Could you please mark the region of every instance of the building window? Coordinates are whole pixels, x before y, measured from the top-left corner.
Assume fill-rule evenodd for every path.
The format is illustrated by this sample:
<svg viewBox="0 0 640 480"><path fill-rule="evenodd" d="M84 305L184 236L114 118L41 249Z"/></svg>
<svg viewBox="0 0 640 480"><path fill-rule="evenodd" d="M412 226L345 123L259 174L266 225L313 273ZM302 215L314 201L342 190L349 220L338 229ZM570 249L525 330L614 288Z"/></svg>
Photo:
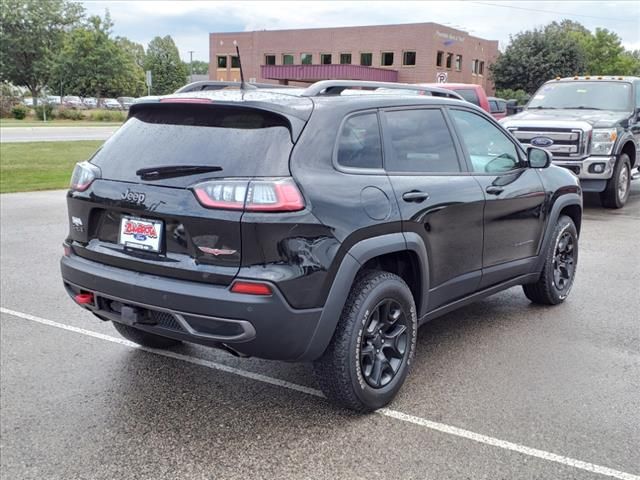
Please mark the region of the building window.
<svg viewBox="0 0 640 480"><path fill-rule="evenodd" d="M416 52L414 51L407 51L403 52L403 65L406 66L415 66L416 64Z"/></svg>
<svg viewBox="0 0 640 480"><path fill-rule="evenodd" d="M282 64L285 65L290 65L294 64L294 56L290 54L283 54L282 57Z"/></svg>
<svg viewBox="0 0 640 480"><path fill-rule="evenodd" d="M320 63L324 65L328 65L332 64L332 55L330 54L321 54L320 57Z"/></svg>
<svg viewBox="0 0 640 480"><path fill-rule="evenodd" d="M240 61L238 57L239 56L231 56L231 68L240 68Z"/></svg>
<svg viewBox="0 0 640 480"><path fill-rule="evenodd" d="M372 53L361 53L360 65L364 66L371 66L372 64Z"/></svg>
<svg viewBox="0 0 640 480"><path fill-rule="evenodd" d="M462 67L462 55L456 55L455 65L455 69L458 71L461 71Z"/></svg>
<svg viewBox="0 0 640 480"><path fill-rule="evenodd" d="M446 67L447 69L451 69L452 68L453 54L454 53L447 53L446 62Z"/></svg>
<svg viewBox="0 0 640 480"><path fill-rule="evenodd" d="M273 55L268 54L270 55L265 55L265 65L276 65L276 57L277 56Z"/></svg>
<svg viewBox="0 0 640 480"><path fill-rule="evenodd" d="M302 54L301 55L301 64L306 65L304 64L308 65L312 64L312 54L308 53L304 53Z"/></svg>
<svg viewBox="0 0 640 480"><path fill-rule="evenodd" d="M393 52L382 52L381 57L381 66L393 66L394 56Z"/></svg>
<svg viewBox="0 0 640 480"><path fill-rule="evenodd" d="M478 60L473 60L472 63L472 74L476 75L475 74L477 73L478 64Z"/></svg>
<svg viewBox="0 0 640 480"><path fill-rule="evenodd" d="M479 64L478 73L479 75L483 75L484 71L484 61L480 61Z"/></svg>
<svg viewBox="0 0 640 480"><path fill-rule="evenodd" d="M227 56L217 56L217 68L222 69L226 69L227 67Z"/></svg>
<svg viewBox="0 0 640 480"><path fill-rule="evenodd" d="M351 64L352 62L352 55L349 53L344 53L340 55L340 64Z"/></svg>
<svg viewBox="0 0 640 480"><path fill-rule="evenodd" d="M437 52L436 61L436 66L438 67L442 67L443 65L443 59L444 53L443 51L439 51Z"/></svg>

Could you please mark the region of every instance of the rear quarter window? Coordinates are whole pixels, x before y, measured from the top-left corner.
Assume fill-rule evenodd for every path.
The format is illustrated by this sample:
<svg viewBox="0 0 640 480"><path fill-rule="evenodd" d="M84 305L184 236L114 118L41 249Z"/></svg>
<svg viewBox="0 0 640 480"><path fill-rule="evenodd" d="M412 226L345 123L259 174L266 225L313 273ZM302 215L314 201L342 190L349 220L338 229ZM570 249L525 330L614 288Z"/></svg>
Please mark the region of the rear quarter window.
<svg viewBox="0 0 640 480"><path fill-rule="evenodd" d="M473 89L456 89L454 91L462 96L465 100L478 106L480 106L480 101L476 91Z"/></svg>
<svg viewBox="0 0 640 480"><path fill-rule="evenodd" d="M340 166L351 168L357 168L382 169L382 150L377 113L371 112L349 117L343 124L341 131L339 135L337 153L337 161Z"/></svg>

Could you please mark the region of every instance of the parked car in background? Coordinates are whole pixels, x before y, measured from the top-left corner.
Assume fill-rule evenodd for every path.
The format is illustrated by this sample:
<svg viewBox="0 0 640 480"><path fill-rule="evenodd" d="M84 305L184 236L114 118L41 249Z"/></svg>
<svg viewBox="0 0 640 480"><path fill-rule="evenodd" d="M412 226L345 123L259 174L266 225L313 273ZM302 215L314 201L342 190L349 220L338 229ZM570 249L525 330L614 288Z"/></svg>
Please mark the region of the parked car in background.
<svg viewBox="0 0 640 480"><path fill-rule="evenodd" d="M506 118L500 121L525 147L532 146L544 148L552 153L554 163L573 171L580 179L583 190L589 192L599 192L603 206L610 208L622 208L626 202L630 192L631 170L639 164L640 138L640 77L596 76L576 77L549 80L538 90L521 113Z"/></svg>
<svg viewBox="0 0 640 480"><path fill-rule="evenodd" d="M101 100L102 107L108 110L120 110L123 108L122 106L116 99L112 98L106 98Z"/></svg>
<svg viewBox="0 0 640 480"><path fill-rule="evenodd" d="M421 85L444 88L451 90L459 94L467 101L478 106L487 112L491 113L489 102L486 93L481 85L458 83L431 83L427 84L419 84Z"/></svg>
<svg viewBox="0 0 640 480"><path fill-rule="evenodd" d="M52 105L61 105L62 101L60 96L50 96L52 95L45 97L45 102Z"/></svg>
<svg viewBox="0 0 640 480"><path fill-rule="evenodd" d="M132 97L118 97L117 100L119 102L123 109L128 110L133 103L135 103L136 98Z"/></svg>
<svg viewBox="0 0 640 480"><path fill-rule="evenodd" d="M83 103L85 107L90 109L97 108L98 104L97 99L94 97L87 97L83 99Z"/></svg>
<svg viewBox="0 0 640 480"><path fill-rule="evenodd" d="M34 103L34 102L32 97L26 97L22 99L22 103L26 106L29 107L33 107Z"/></svg>
<svg viewBox="0 0 640 480"><path fill-rule="evenodd" d="M69 108L78 109L82 109L86 108L83 103L79 96L65 96L62 100L62 106Z"/></svg>
<svg viewBox="0 0 640 480"><path fill-rule="evenodd" d="M488 97L488 101L491 115L495 118L498 119L504 118L508 115L507 110L507 100L499 98L493 97Z"/></svg>

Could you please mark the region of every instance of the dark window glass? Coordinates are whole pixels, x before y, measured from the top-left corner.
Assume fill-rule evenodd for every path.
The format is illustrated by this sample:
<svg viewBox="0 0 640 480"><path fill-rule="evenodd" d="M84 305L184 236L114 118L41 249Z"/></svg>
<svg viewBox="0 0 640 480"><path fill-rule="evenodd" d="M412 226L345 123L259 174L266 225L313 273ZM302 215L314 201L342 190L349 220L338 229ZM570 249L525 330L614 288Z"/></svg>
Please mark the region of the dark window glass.
<svg viewBox="0 0 640 480"><path fill-rule="evenodd" d="M477 94L475 90L473 89L456 89L454 91L462 96L465 100L478 106L480 106L480 102Z"/></svg>
<svg viewBox="0 0 640 480"><path fill-rule="evenodd" d="M231 68L239 68L240 66L240 61L238 57L239 56L231 56Z"/></svg>
<svg viewBox="0 0 640 480"><path fill-rule="evenodd" d="M394 56L393 52L383 52L381 56L381 65L384 66L392 66L394 61Z"/></svg>
<svg viewBox="0 0 640 480"><path fill-rule="evenodd" d="M400 172L422 172L426 173L459 172L460 168L452 137L441 111L436 109L388 111L386 116L391 142L391 146L393 154L386 164L386 170Z"/></svg>
<svg viewBox="0 0 640 480"><path fill-rule="evenodd" d="M474 171L484 173L499 173L509 171L518 167L520 163L516 147L508 138L505 133L482 116L467 111L457 110L450 110L462 140L469 154Z"/></svg>
<svg viewBox="0 0 640 480"><path fill-rule="evenodd" d="M341 54L340 57L340 64L351 64L352 62L352 56L349 52L348 54Z"/></svg>
<svg viewBox="0 0 640 480"><path fill-rule="evenodd" d="M436 66L441 67L443 64L443 60L444 52L440 51L437 52L436 61Z"/></svg>
<svg viewBox="0 0 640 480"><path fill-rule="evenodd" d="M635 82L635 94L636 108L640 108L640 81L636 81L638 82Z"/></svg>
<svg viewBox="0 0 640 480"><path fill-rule="evenodd" d="M217 56L217 68L223 69L227 68L227 57L225 56Z"/></svg>
<svg viewBox="0 0 640 480"><path fill-rule="evenodd" d="M320 63L324 65L327 65L332 64L332 55L330 54L321 54L320 57Z"/></svg>
<svg viewBox="0 0 640 480"><path fill-rule="evenodd" d="M338 148L338 163L343 166L347 167L364 168L382 168L382 153L380 136L377 116L374 112L350 117L344 124L340 136Z"/></svg>
<svg viewBox="0 0 640 480"><path fill-rule="evenodd" d="M479 75L483 75L484 71L484 61L480 61L478 71Z"/></svg>
<svg viewBox="0 0 640 480"><path fill-rule="evenodd" d="M276 63L276 56L274 55L265 55L265 65L275 65Z"/></svg>
<svg viewBox="0 0 640 480"><path fill-rule="evenodd" d="M416 63L416 52L414 51L405 51L403 54L403 65L408 66L414 66Z"/></svg>
<svg viewBox="0 0 640 480"><path fill-rule="evenodd" d="M361 53L361 59L360 64L364 66L371 66L372 64L372 54L370 53Z"/></svg>
<svg viewBox="0 0 640 480"><path fill-rule="evenodd" d="M498 102L497 102L494 100L490 100L488 101L490 109L490 113L495 113L499 112Z"/></svg>
<svg viewBox="0 0 640 480"><path fill-rule="evenodd" d="M301 64L312 64L312 54L307 53L303 53L302 55L301 53Z"/></svg>
<svg viewBox="0 0 640 480"><path fill-rule="evenodd" d="M602 81L568 81L549 83L545 84L536 92L527 106L528 109L534 108L577 109L610 110L621 111L633 111L632 87L630 83L617 81Z"/></svg>
<svg viewBox="0 0 640 480"><path fill-rule="evenodd" d="M462 55L457 55L456 58L455 64L455 68L457 71L461 71L462 67Z"/></svg>
<svg viewBox="0 0 640 480"><path fill-rule="evenodd" d="M295 64L294 63L294 56L289 54L284 54L282 57L283 61L283 65Z"/></svg>
<svg viewBox="0 0 640 480"><path fill-rule="evenodd" d="M453 55L452 53L447 53L446 62L446 68L450 69L452 67L452 63Z"/></svg>
<svg viewBox="0 0 640 480"><path fill-rule="evenodd" d="M292 145L288 121L282 116L264 111L240 107L202 106L171 104L164 105L158 104L137 111L101 148L91 161L102 169L103 178L122 181L141 182L135 172L141 168L168 165L181 165L185 164L221 166L220 176L239 177L262 175L288 175L288 161ZM155 181L156 184L187 185L196 181L197 177L188 176Z"/></svg>

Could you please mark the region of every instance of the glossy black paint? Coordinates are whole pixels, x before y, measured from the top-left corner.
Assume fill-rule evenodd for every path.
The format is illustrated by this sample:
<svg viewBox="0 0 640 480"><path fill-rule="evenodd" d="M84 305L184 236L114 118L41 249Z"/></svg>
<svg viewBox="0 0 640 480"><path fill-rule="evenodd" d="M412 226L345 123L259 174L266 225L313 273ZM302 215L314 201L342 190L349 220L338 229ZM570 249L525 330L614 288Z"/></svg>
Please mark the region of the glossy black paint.
<svg viewBox="0 0 640 480"><path fill-rule="evenodd" d="M305 198L306 209L296 213L253 213L202 208L190 189L98 179L86 192L70 192L68 198L70 232L67 240L76 256L99 264L118 268L118 279L131 272L130 300L134 301L138 275L151 274L170 280L187 280L198 284L198 296L191 301L201 303L202 285L215 289L215 299L235 278L269 282L274 287L279 306L264 311L265 315L300 312L306 323L296 329L299 339L280 359L312 360L322 354L332 335L354 279L363 265L381 255L409 252L417 272L416 301L421 322L434 317L472 298L479 298L515 284L534 280L541 267L539 260L553 222L564 208L577 208L577 224L581 213L581 193L576 176L556 166L538 170L527 166L524 151L522 168L499 175L477 175L471 172L457 132L451 127L462 171L453 174L423 175L339 167L335 158L336 143L344 118L355 112L376 112L381 119L388 108L446 107L468 108L494 122L477 108L444 98L385 95L311 98L313 110L305 103L280 108L288 111L300 107L297 123L303 120L289 159L290 173ZM119 219L124 214L163 220L167 228L161 254L145 254L124 249L116 244ZM278 353L267 347L280 328L292 328L290 319L265 318L249 353L278 359ZM226 313L262 322L260 312L243 311L244 302L259 310L261 303L248 295L224 296ZM198 304L197 312L189 307L189 295L182 291L176 310L221 317L214 301ZM91 276L82 274L83 263L74 263L76 284L101 290L100 269ZM237 251L232 255L209 255L199 250L198 246ZM283 95L260 92L260 104L277 103ZM145 196L143 201L132 202L122 195L129 189ZM85 230L75 228L71 217L81 218ZM487 193L487 187L498 187L499 193ZM179 288L188 290L189 282L183 282ZM162 308L172 308L164 299ZM155 293L148 298L160 301ZM384 120L380 128L384 139ZM120 282L118 290L127 290Z"/></svg>

